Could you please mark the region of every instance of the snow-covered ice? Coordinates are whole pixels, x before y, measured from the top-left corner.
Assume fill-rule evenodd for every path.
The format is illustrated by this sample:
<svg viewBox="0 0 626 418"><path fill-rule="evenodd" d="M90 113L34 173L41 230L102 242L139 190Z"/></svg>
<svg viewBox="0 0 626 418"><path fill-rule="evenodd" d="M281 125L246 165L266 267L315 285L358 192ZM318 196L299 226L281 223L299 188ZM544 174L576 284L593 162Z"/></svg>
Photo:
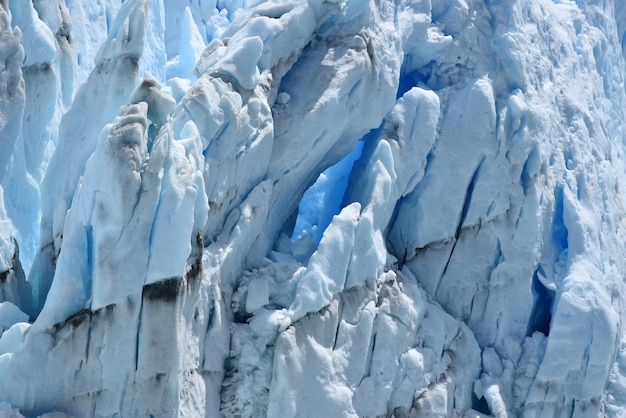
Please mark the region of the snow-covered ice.
<svg viewBox="0 0 626 418"><path fill-rule="evenodd" d="M335 417L559 417L626 416L626 197L625 93L626 7L620 0L555 1L545 0L269 0L0 0L0 417L206 416Z"/></svg>

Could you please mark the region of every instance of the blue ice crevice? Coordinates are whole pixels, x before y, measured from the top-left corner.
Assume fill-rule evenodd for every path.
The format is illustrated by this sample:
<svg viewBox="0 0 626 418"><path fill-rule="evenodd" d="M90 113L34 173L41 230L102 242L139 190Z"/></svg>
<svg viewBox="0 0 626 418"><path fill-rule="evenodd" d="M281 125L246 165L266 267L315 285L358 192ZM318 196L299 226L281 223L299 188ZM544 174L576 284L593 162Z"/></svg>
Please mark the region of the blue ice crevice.
<svg viewBox="0 0 626 418"><path fill-rule="evenodd" d="M555 296L555 291L550 289L543 284L539 276L543 274L541 267L541 265L533 275L532 284L533 306L529 320L527 331L527 336L532 336L533 333L540 332L546 336L549 335L552 318L552 314Z"/></svg>
<svg viewBox="0 0 626 418"><path fill-rule="evenodd" d="M317 243L319 244L323 234L334 216L338 214L342 208L343 199L354 164L362 155L365 140L359 140L352 151L341 160L321 173L316 181L304 194L298 208L298 214L293 232L290 240L295 241L307 234Z"/></svg>
<svg viewBox="0 0 626 418"><path fill-rule="evenodd" d="M550 284L565 276L565 271L567 262L569 233L564 218L564 189L560 186L554 190L554 212L552 222L552 246L553 250L552 271L546 272L541 264L537 268L533 276L532 283L533 305L527 329L527 335L529 336L536 332L540 332L547 336L549 335L552 318L552 314L556 293Z"/></svg>

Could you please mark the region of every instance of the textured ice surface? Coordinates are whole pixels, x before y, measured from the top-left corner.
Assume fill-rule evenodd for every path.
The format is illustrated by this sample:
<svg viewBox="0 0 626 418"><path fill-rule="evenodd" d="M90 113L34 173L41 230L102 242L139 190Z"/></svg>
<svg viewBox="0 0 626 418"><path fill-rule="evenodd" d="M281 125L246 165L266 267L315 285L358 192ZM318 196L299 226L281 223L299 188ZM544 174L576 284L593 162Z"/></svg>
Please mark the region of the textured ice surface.
<svg viewBox="0 0 626 418"><path fill-rule="evenodd" d="M621 1L352 0L338 1L304 0L257 1L229 0L0 0L0 416L181 416L593 417L626 415L625 239L624 159L626 7Z"/></svg>

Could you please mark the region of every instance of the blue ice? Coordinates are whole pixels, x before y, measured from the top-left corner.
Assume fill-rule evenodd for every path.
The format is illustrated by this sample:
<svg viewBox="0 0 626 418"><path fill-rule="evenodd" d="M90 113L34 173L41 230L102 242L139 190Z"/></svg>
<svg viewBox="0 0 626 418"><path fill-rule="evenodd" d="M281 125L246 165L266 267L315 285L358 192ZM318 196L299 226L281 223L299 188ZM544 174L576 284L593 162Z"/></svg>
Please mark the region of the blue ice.
<svg viewBox="0 0 626 418"><path fill-rule="evenodd" d="M364 142L360 140L353 150L339 162L322 172L315 183L305 192L299 205L297 217L291 240L295 241L307 233L317 243L319 243L325 230L334 216L340 212L344 195L347 187L349 178L355 161L359 159L362 153Z"/></svg>

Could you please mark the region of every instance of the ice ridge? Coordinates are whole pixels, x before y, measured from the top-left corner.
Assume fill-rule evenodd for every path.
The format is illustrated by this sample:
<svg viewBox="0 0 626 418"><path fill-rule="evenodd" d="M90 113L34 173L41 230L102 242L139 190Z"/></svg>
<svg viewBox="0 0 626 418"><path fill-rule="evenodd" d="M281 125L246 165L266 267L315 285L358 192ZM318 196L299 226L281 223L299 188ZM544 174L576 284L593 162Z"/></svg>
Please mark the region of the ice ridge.
<svg viewBox="0 0 626 418"><path fill-rule="evenodd" d="M471 417L620 417L626 415L626 247L624 175L626 7L618 0L564 1L412 0L203 0L184 2L172 0L0 0L0 417L70 416Z"/></svg>

